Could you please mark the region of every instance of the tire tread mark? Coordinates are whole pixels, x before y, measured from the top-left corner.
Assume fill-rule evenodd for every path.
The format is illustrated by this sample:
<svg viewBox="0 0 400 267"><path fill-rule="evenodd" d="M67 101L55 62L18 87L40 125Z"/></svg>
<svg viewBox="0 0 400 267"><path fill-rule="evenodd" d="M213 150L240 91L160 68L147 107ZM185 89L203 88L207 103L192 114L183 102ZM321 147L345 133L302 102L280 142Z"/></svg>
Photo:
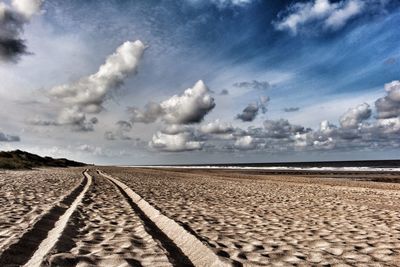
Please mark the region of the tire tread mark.
<svg viewBox="0 0 400 267"><path fill-rule="evenodd" d="M147 217L147 216L132 200L126 193L122 187L118 185L113 181L107 178L107 180L115 186L125 199L133 210L136 212L142 221L147 233L151 235L155 240L159 241L164 249L166 249L168 258L173 265L179 267L187 267L194 266L190 260L182 251L163 231L159 229L153 221Z"/></svg>
<svg viewBox="0 0 400 267"><path fill-rule="evenodd" d="M82 191L88 182L88 180L84 174L83 176L82 182L69 194L54 206L45 214L26 232L22 236L16 243L10 245L0 256L0 266L8 267L15 266L21 266L27 263L43 240L47 237L49 231L54 228L55 224Z"/></svg>

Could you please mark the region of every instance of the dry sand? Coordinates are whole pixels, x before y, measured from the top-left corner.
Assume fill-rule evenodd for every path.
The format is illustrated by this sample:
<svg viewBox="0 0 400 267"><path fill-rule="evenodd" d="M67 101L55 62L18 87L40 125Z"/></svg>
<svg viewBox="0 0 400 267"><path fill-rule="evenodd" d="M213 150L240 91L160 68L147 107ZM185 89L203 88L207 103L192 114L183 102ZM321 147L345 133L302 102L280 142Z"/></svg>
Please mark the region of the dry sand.
<svg viewBox="0 0 400 267"><path fill-rule="evenodd" d="M101 176L94 169L90 171L91 177L83 178L82 169L52 169L33 171L8 172L0 174L1 197L0 218L0 266L18 266L31 262L33 253L42 255L38 259L42 266L190 266L190 259L199 266L208 266L202 260L193 261L202 255L189 255L198 250L187 247L188 242L168 218L178 223L202 246L199 240L205 244L208 255L220 257L218 262L241 266L400 266L400 183L379 183L380 177L375 174L373 179L379 182L371 182L371 176L367 174L349 176L333 174L305 176L269 174L263 172L215 170L181 170L102 167L102 171L122 181L124 185ZM41 246L59 225L59 234L45 251ZM391 174L381 180L395 182L400 180L400 175ZM148 202L141 201L138 195L132 198L126 185ZM147 202L169 218L161 217L158 212L148 206ZM63 225L58 222L67 217Z"/></svg>
<svg viewBox="0 0 400 267"><path fill-rule="evenodd" d="M160 244L158 244L146 230L141 219L114 185L94 172L91 173L94 179L93 184L74 214L72 216L62 236L54 249L47 257L46 263L42 265L61 266L172 266L168 258L167 253Z"/></svg>
<svg viewBox="0 0 400 267"><path fill-rule="evenodd" d="M240 172L208 171L199 170L191 171L138 169L134 168L107 168L103 170L119 178L145 199L169 217L180 223L204 242L213 248L214 252L236 264L250 265L293 266L400 266L400 185L342 179L333 179L281 176L251 175Z"/></svg>
<svg viewBox="0 0 400 267"><path fill-rule="evenodd" d="M53 206L57 202L77 186L82 178L81 169L42 169L44 170L26 171L5 171L0 173L0 254L7 247L18 239L26 229L32 226L38 219L43 214Z"/></svg>

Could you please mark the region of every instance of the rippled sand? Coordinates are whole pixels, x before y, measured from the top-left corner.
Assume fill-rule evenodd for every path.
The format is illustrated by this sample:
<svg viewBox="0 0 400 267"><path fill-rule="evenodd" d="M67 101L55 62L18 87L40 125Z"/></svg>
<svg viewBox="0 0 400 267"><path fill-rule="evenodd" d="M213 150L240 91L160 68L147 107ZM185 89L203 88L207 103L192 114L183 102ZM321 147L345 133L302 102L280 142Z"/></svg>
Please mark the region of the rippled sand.
<svg viewBox="0 0 400 267"><path fill-rule="evenodd" d="M172 266L169 261L166 252L146 231L139 216L134 211L115 186L94 172L89 172L94 178L93 183L83 200L69 221L67 227L53 251L48 255L45 265L58 266Z"/></svg>
<svg viewBox="0 0 400 267"><path fill-rule="evenodd" d="M120 178L136 192L168 216L183 225L205 243L212 247L215 253L235 264L253 265L300 266L400 266L400 185L375 182L355 181L351 179L319 178L312 178L297 176L257 175L253 173L196 170L192 171L139 169L133 168L103 168L106 172Z"/></svg>
<svg viewBox="0 0 400 267"><path fill-rule="evenodd" d="M4 250L9 244L13 242L43 214L65 195L69 193L79 183L82 178L81 169L42 169L44 170L26 171L4 171L0 172L0 252Z"/></svg>

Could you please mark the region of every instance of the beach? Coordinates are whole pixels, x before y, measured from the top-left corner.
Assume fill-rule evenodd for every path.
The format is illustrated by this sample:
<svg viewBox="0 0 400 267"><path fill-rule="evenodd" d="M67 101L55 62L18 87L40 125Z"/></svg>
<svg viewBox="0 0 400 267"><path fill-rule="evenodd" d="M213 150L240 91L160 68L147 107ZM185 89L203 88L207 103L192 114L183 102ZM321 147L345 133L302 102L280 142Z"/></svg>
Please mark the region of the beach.
<svg viewBox="0 0 400 267"><path fill-rule="evenodd" d="M3 195L0 249L0 261L3 266L239 266L399 266L400 257L400 176L395 173L320 173L298 172L291 174L258 170L228 169L211 169L104 167L91 166L90 168L46 169L31 171L8 171L0 175ZM25 251L28 246L31 252Z"/></svg>

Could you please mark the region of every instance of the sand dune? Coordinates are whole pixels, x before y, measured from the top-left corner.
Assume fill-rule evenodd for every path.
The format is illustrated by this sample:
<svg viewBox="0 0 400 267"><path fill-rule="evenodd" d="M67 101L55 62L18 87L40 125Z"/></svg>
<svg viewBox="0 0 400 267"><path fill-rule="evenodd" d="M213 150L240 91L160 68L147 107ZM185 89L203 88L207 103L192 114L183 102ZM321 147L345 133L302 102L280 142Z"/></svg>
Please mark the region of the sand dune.
<svg viewBox="0 0 400 267"><path fill-rule="evenodd" d="M373 183L334 179L327 180L296 177L248 177L241 179L242 174L236 175L218 175L218 173L203 172L199 174L173 171L142 169L105 169L121 179L138 193L168 216L183 224L207 244L219 255L228 259L233 263L248 265L294 265L307 266L311 265L326 266L396 266L400 264L400 186L393 184Z"/></svg>

